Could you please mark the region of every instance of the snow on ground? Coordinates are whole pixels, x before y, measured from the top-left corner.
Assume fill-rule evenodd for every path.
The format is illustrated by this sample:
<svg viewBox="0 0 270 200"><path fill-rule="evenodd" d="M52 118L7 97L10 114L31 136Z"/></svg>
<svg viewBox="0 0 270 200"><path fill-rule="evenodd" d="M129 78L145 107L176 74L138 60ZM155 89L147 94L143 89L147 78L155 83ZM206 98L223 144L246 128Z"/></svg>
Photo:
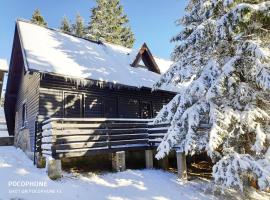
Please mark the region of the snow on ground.
<svg viewBox="0 0 270 200"><path fill-rule="evenodd" d="M0 147L0 200L14 199L27 200L39 199L40 200L52 200L56 199L75 200L87 200L91 199L96 200L138 200L193 200L222 199L228 199L221 196L216 197L210 192L211 184L204 181L190 181L187 183L177 180L175 174L158 170L128 170L124 172L114 173L108 173L100 175L91 173L78 175L69 173L64 173L64 177L58 181L52 181L47 177L45 169L38 169L33 166L33 162L27 158L23 152L13 147ZM235 193L231 193L230 200L235 199L239 199ZM257 196L253 199L262 199L264 198L256 193ZM37 183L41 186L36 187Z"/></svg>

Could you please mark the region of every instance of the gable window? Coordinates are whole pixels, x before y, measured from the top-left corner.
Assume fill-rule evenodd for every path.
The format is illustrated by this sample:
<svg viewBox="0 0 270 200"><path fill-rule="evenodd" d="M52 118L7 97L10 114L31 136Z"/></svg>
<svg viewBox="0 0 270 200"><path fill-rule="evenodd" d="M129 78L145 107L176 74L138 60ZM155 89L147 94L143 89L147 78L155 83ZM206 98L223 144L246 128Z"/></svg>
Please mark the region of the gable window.
<svg viewBox="0 0 270 200"><path fill-rule="evenodd" d="M26 127L27 123L27 108L26 103L23 103L22 108L22 127Z"/></svg>

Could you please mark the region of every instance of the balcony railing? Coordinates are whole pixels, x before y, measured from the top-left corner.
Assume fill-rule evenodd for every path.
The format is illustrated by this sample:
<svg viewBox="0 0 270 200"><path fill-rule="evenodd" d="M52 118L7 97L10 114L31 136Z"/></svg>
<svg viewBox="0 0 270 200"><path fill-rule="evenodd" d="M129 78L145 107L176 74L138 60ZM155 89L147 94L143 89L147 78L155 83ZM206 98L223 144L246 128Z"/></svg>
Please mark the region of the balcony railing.
<svg viewBox="0 0 270 200"><path fill-rule="evenodd" d="M87 156L92 154L107 153L125 150L154 149L161 141L164 136L167 132L169 124L152 125L152 119L134 119L90 118L51 118L51 119L44 121L41 126L40 131L37 127L36 140L36 151L45 156L50 156L54 158L70 157Z"/></svg>

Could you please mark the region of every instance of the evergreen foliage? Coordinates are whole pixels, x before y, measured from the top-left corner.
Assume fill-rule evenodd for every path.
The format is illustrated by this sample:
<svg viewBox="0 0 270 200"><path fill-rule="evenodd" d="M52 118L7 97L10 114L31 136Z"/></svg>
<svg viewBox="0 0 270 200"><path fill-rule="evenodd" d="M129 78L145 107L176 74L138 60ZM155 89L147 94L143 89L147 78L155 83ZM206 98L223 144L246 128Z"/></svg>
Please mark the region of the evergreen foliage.
<svg viewBox="0 0 270 200"><path fill-rule="evenodd" d="M258 181L258 187L262 190L268 190L270 186L270 128L269 124L270 120L270 1L256 0L190 0L186 9L187 14L178 22L184 26L183 31L172 39L172 41L179 42L174 50L172 57L175 62L154 86L154 90L163 85L171 84L181 87L181 92L167 105L163 108L155 119L155 123L166 122L171 124L169 129L158 149L157 159L166 156L173 147L189 155L198 154L206 151L214 163L213 174L215 181L223 186L244 189L245 180L252 179ZM209 129L203 128L203 124L209 124Z"/></svg>
<svg viewBox="0 0 270 200"><path fill-rule="evenodd" d="M74 25L73 23L73 32L76 36L80 37L84 37L85 35L85 28L83 19L80 15L79 12L76 16L76 20Z"/></svg>
<svg viewBox="0 0 270 200"><path fill-rule="evenodd" d="M92 13L87 33L87 36L91 39L98 40L102 40L127 47L132 47L134 43L135 39L130 27L128 25L129 21L127 15L123 15L123 8L120 4L120 0L96 0L97 6L92 9Z"/></svg>
<svg viewBox="0 0 270 200"><path fill-rule="evenodd" d="M72 31L69 21L65 15L61 23L60 30L61 30L66 33L71 33Z"/></svg>
<svg viewBox="0 0 270 200"><path fill-rule="evenodd" d="M36 9L33 14L31 19L31 23L32 22L39 25L46 26L47 26L47 23L41 14L39 10L40 9Z"/></svg>

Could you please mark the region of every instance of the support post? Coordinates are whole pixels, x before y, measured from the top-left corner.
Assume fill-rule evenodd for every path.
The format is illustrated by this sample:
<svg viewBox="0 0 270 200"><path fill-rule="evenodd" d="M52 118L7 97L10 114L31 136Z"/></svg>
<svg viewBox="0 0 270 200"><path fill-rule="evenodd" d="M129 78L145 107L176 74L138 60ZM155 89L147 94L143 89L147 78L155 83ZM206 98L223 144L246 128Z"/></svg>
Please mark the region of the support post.
<svg viewBox="0 0 270 200"><path fill-rule="evenodd" d="M145 152L145 156L146 168L149 169L153 168L153 150L146 150Z"/></svg>
<svg viewBox="0 0 270 200"><path fill-rule="evenodd" d="M178 176L181 179L187 180L187 172L186 157L184 152L182 152L176 151L177 162Z"/></svg>
<svg viewBox="0 0 270 200"><path fill-rule="evenodd" d="M36 160L36 167L39 168L45 168L46 166L46 158L39 154L39 153L36 155L34 155Z"/></svg>
<svg viewBox="0 0 270 200"><path fill-rule="evenodd" d="M54 180L62 177L62 167L60 158L59 160L52 159L48 159L47 162L47 173L50 179Z"/></svg>
<svg viewBox="0 0 270 200"><path fill-rule="evenodd" d="M112 154L112 164L113 170L120 172L118 171L124 171L126 169L125 156L125 151L118 151L120 152L116 152Z"/></svg>

